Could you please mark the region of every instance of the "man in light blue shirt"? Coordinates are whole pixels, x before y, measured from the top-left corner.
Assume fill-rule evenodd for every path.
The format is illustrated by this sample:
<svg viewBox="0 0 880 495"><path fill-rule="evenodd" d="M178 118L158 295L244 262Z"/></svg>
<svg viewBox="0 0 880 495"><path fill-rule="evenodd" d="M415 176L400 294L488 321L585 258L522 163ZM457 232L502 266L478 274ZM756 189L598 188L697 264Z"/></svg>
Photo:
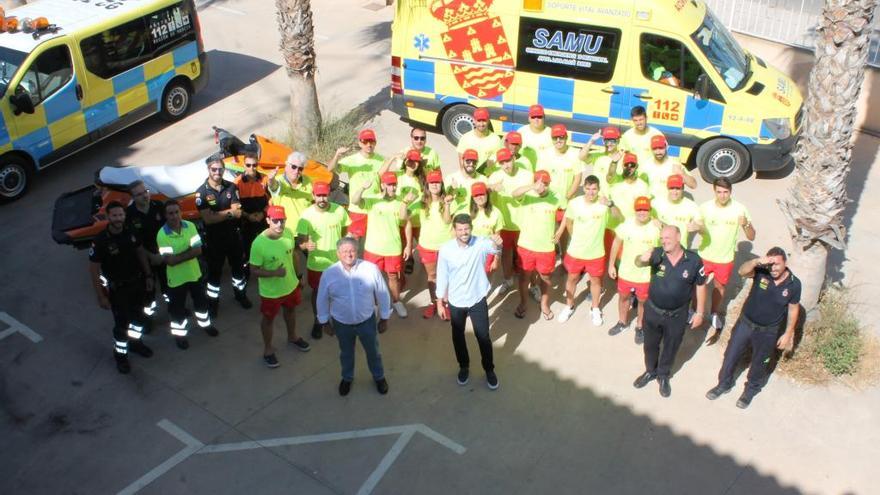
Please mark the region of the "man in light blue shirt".
<svg viewBox="0 0 880 495"><path fill-rule="evenodd" d="M438 314L444 319L451 319L452 338L456 356L460 368L457 380L460 385L466 385L469 377L469 356L464 335L467 317L470 317L480 349L482 365L486 374L487 386L494 391L500 385L494 369L492 341L489 335L489 324L488 307L486 297L491 286L484 268L489 254L499 254L502 244L500 236L496 235L489 238L471 236L472 220L469 214L458 214L453 219L455 239L449 241L440 248L438 257L436 287Z"/></svg>
<svg viewBox="0 0 880 495"><path fill-rule="evenodd" d="M358 241L350 237L343 237L337 243L337 253L338 261L323 272L318 289L316 304L318 322L323 325L324 332L331 336L336 334L339 342L342 377L339 387L339 394L345 396L350 392L354 371L355 341L359 338L366 354L368 365L380 394L386 394L388 389L378 345L377 331L382 334L387 328L387 322L391 314L391 297L381 272L375 264L357 258ZM379 310L379 323L376 322L376 306Z"/></svg>

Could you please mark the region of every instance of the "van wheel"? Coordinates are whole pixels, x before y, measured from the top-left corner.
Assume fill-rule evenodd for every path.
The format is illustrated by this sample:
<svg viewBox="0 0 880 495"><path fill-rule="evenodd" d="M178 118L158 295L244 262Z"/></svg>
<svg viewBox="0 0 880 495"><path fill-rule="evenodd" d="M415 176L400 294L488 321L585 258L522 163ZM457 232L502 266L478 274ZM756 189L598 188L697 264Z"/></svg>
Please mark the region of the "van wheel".
<svg viewBox="0 0 880 495"><path fill-rule="evenodd" d="M453 145L457 145L462 136L466 133L474 129L475 125L472 114L473 112L473 107L465 104L458 104L447 109L442 118L441 123L441 127L442 131L446 137Z"/></svg>
<svg viewBox="0 0 880 495"><path fill-rule="evenodd" d="M173 122L181 119L189 112L191 101L191 92L188 85L184 82L178 80L170 83L163 92L160 115L166 121Z"/></svg>
<svg viewBox="0 0 880 495"><path fill-rule="evenodd" d="M726 178L733 183L739 182L750 175L751 166L749 152L742 144L727 138L719 138L707 142L698 148L696 155L696 162L704 181L710 183L719 178Z"/></svg>
<svg viewBox="0 0 880 495"><path fill-rule="evenodd" d="M0 203L5 203L13 201L23 196L26 192L32 179L33 169L30 164L24 159L13 154L4 156L0 160Z"/></svg>

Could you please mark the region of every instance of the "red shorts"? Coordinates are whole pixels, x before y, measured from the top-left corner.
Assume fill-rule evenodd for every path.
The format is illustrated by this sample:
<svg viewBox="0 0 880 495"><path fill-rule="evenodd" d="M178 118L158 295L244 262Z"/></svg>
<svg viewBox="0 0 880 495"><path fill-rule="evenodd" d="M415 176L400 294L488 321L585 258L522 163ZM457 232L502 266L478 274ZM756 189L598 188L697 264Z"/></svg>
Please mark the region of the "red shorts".
<svg viewBox="0 0 880 495"><path fill-rule="evenodd" d="M518 261L518 267L525 272L536 271L541 275L550 275L553 271L555 267L555 252L534 252L522 247L517 247Z"/></svg>
<svg viewBox="0 0 880 495"><path fill-rule="evenodd" d="M347 234L356 237L365 237L367 226L367 214L354 212L349 212L350 224L347 229Z"/></svg>
<svg viewBox="0 0 880 495"><path fill-rule="evenodd" d="M420 246L417 247L421 262L424 264L436 264L438 259L438 255L439 251L435 250L431 250Z"/></svg>
<svg viewBox="0 0 880 495"><path fill-rule="evenodd" d="M496 256L497 255L491 254L490 253L487 257L485 264L485 269L486 273L490 273L491 272L491 268L495 260Z"/></svg>
<svg viewBox="0 0 880 495"><path fill-rule="evenodd" d="M719 264L704 259L703 261L705 274L708 277L710 273L714 273L714 280L721 285L727 285L730 279L733 270L734 264L733 262Z"/></svg>
<svg viewBox="0 0 880 495"><path fill-rule="evenodd" d="M322 276L322 272L314 271L310 269L307 269L307 281L309 286L313 291L317 290Z"/></svg>
<svg viewBox="0 0 880 495"><path fill-rule="evenodd" d="M562 222L562 221L564 217L565 210L561 209L556 209L556 214L555 221L558 223Z"/></svg>
<svg viewBox="0 0 880 495"><path fill-rule="evenodd" d="M364 251L364 259L377 265L379 269L386 273L401 273L402 269L402 254L391 256L382 256L371 253L367 251Z"/></svg>
<svg viewBox="0 0 880 495"><path fill-rule="evenodd" d="M604 256L596 259L588 260L584 260L570 256L569 254L565 254L563 261L563 265L569 274L575 274L579 275L585 273L592 277L602 277L605 273L606 262Z"/></svg>
<svg viewBox="0 0 880 495"><path fill-rule="evenodd" d="M282 306L286 308L291 309L300 304L301 300L301 286L298 285L294 291L287 295L277 298L267 298L261 297L260 311L268 320L273 320L280 310Z"/></svg>
<svg viewBox="0 0 880 495"><path fill-rule="evenodd" d="M500 234L503 244L503 250L514 249L517 247L520 231L502 230L501 229Z"/></svg>
<svg viewBox="0 0 880 495"><path fill-rule="evenodd" d="M633 289L635 290L635 294L637 299L642 302L647 300L649 292L649 282L643 283L638 283L630 282L618 277L618 284L617 282L618 291L621 296L628 296Z"/></svg>

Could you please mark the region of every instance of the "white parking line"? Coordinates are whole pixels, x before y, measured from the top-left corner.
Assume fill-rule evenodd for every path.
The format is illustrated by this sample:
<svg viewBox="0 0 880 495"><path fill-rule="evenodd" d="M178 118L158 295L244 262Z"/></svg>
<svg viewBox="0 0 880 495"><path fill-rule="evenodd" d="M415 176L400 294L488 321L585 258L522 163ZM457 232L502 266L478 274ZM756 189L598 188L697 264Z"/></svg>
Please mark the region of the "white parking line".
<svg viewBox="0 0 880 495"><path fill-rule="evenodd" d="M187 459L203 447L202 443L166 419L162 419L157 425L186 445L186 447L165 461L119 492L119 495L129 495L137 492L174 467Z"/></svg>
<svg viewBox="0 0 880 495"><path fill-rule="evenodd" d="M26 337L34 343L38 343L44 339L36 332L14 318L5 312L0 312L0 320L6 323L10 327L0 332L0 340L10 336L15 333L20 333Z"/></svg>

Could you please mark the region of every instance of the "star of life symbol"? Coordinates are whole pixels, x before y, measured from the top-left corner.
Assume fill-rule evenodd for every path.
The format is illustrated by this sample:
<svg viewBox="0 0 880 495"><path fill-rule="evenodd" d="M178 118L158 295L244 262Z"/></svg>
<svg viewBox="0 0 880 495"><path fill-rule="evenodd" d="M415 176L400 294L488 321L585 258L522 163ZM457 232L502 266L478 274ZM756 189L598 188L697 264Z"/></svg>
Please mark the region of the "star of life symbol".
<svg viewBox="0 0 880 495"><path fill-rule="evenodd" d="M414 37L414 47L420 52L424 52L430 48L430 38L424 34L420 33Z"/></svg>

